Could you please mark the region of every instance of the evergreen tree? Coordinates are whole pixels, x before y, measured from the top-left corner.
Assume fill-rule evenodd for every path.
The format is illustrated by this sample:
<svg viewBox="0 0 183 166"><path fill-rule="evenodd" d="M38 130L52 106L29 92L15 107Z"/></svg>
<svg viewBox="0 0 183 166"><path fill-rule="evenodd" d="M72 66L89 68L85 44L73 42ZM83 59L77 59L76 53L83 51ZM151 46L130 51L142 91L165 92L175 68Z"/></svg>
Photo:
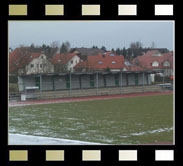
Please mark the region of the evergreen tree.
<svg viewBox="0 0 183 166"><path fill-rule="evenodd" d="M101 48L105 53L107 50L105 46L102 46Z"/></svg>
<svg viewBox="0 0 183 166"><path fill-rule="evenodd" d="M116 50L116 54L119 55L121 55L121 51L120 48L117 48Z"/></svg>
<svg viewBox="0 0 183 166"><path fill-rule="evenodd" d="M127 54L127 51L125 47L124 47L122 51L122 55L126 58Z"/></svg>
<svg viewBox="0 0 183 166"><path fill-rule="evenodd" d="M68 52L67 47L65 44L66 43L62 43L61 47L60 48L60 53L62 54L63 53L64 54Z"/></svg>

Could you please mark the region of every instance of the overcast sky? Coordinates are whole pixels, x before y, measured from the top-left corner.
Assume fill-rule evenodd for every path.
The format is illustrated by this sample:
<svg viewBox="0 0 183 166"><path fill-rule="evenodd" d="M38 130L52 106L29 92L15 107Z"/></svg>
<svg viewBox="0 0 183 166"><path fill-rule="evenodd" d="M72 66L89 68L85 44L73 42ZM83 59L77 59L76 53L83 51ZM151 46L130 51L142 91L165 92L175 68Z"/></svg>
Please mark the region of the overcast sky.
<svg viewBox="0 0 183 166"><path fill-rule="evenodd" d="M173 50L174 34L174 25L172 21L167 22L163 21L155 21L151 22L143 21L145 22L137 21L82 21L9 21L9 47L15 48L21 45L29 45L33 43L36 45L49 44L53 41L58 41L61 43L66 41L70 41L71 47L91 47L96 44L99 47L104 46L108 49L115 48L121 48L125 47L128 48L131 42L140 41L144 47L150 47L153 41L156 47L167 48L170 50Z"/></svg>

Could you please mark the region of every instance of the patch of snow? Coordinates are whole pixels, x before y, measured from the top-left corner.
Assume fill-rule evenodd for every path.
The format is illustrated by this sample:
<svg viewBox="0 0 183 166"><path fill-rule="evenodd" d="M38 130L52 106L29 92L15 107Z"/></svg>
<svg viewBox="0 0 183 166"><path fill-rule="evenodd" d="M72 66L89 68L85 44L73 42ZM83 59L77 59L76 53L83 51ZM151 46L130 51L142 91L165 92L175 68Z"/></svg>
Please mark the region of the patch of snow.
<svg viewBox="0 0 183 166"><path fill-rule="evenodd" d="M132 133L127 136L119 136L122 138L127 138L133 136L139 136L143 135L156 133L165 132L171 132L169 131L173 130L173 126L172 128L162 128L154 130L145 131L136 133Z"/></svg>
<svg viewBox="0 0 183 166"><path fill-rule="evenodd" d="M9 134L9 145L96 145L101 143L96 143L84 141L74 140L65 139L55 138L48 137L36 136L29 135L15 134Z"/></svg>

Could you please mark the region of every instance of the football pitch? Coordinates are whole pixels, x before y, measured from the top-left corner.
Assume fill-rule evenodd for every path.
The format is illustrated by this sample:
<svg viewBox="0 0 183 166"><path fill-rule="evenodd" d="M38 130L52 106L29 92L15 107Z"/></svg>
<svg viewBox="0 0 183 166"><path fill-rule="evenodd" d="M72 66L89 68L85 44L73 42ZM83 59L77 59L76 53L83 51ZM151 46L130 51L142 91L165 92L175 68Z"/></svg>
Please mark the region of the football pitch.
<svg viewBox="0 0 183 166"><path fill-rule="evenodd" d="M173 142L173 94L168 95L163 95L145 96L126 98L109 99L101 100L85 101L62 103L45 104L16 107L9 107L9 133L15 133L27 135L51 137L92 142L106 144L143 144L163 142Z"/></svg>

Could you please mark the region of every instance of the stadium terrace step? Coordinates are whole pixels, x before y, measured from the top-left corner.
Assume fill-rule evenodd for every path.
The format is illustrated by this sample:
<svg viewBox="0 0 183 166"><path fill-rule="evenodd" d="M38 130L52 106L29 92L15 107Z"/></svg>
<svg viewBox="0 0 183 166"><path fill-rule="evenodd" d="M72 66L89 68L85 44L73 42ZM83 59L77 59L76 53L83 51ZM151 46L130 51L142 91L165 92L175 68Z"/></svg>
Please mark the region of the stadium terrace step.
<svg viewBox="0 0 183 166"><path fill-rule="evenodd" d="M36 96L35 100L38 99L48 99L65 98L78 97L97 96L107 95L126 94L136 93L151 92L161 92L166 90L167 92L167 89L163 89L161 86L157 85L147 85L143 86L128 86L118 87L100 88L82 89L74 89L50 91L45 91L39 92L41 91L36 92L35 96ZM9 96L9 100L12 101L16 98L16 100L20 100L20 97L21 93L16 93L18 94L10 94ZM29 100L29 97L28 99L25 100Z"/></svg>
<svg viewBox="0 0 183 166"><path fill-rule="evenodd" d="M101 88L87 89L75 89L69 90L51 91L44 91L41 93L37 92L39 93L37 94L39 99L50 99L61 98L78 97L94 96L99 95L107 95L124 94L136 93L149 92L161 92L162 90L161 86L153 85L151 86L138 86L122 87Z"/></svg>

